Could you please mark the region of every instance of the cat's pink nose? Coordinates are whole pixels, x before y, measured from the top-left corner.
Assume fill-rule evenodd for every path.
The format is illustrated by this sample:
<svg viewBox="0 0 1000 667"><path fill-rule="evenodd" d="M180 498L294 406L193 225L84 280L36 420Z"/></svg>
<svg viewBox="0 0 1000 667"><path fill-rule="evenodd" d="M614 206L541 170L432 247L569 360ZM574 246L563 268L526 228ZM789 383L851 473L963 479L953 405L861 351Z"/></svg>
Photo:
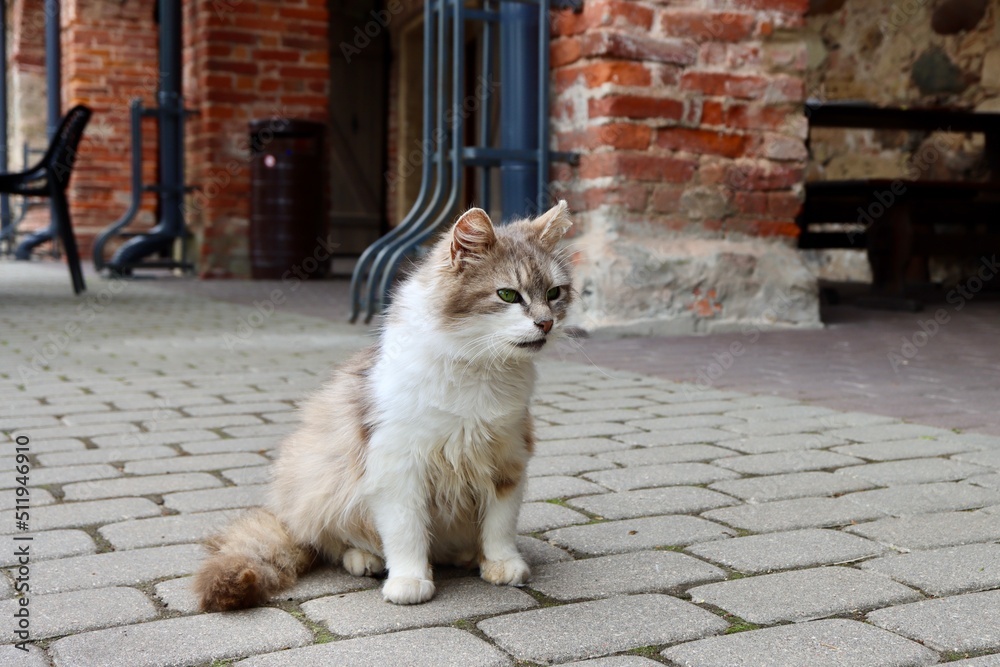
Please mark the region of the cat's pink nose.
<svg viewBox="0 0 1000 667"><path fill-rule="evenodd" d="M542 329L544 333L548 334L553 325L553 320L550 318L544 318L546 319L535 320L535 325Z"/></svg>

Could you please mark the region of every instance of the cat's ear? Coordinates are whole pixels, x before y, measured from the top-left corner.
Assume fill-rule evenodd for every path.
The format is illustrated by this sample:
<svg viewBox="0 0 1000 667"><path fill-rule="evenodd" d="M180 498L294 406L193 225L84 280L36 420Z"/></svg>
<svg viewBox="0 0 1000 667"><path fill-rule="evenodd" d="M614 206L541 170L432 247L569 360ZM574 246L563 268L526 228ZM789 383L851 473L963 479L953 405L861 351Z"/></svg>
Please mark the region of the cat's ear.
<svg viewBox="0 0 1000 667"><path fill-rule="evenodd" d="M560 200L557 204L537 218L531 223L535 230L542 245L549 250L553 250L558 243L573 224L569 217L568 206L566 200Z"/></svg>
<svg viewBox="0 0 1000 667"><path fill-rule="evenodd" d="M459 264L463 258L479 256L490 249L496 241L493 225L488 215L483 209L473 208L464 213L455 224L451 232L451 258L453 266Z"/></svg>

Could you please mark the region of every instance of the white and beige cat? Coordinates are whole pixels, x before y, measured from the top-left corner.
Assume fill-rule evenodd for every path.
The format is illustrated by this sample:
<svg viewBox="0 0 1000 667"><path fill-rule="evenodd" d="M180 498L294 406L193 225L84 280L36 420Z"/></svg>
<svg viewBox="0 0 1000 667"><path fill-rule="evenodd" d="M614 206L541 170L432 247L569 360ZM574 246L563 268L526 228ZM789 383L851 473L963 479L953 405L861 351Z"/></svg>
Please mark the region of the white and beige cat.
<svg viewBox="0 0 1000 667"><path fill-rule="evenodd" d="M372 575L389 569L382 596L396 604L422 603L433 597L432 563L478 565L483 579L496 584L523 585L531 572L515 546L516 526L533 439L529 402L535 381L534 356L559 334L572 298L569 258L556 246L571 225L565 201L538 217L495 228L485 212L475 208L464 213L396 292L377 343L357 355L304 405L301 427L282 444L265 506L250 512L208 543L211 554L194 580L203 610L227 610L259 605L292 583L318 559L341 564L354 576Z"/></svg>

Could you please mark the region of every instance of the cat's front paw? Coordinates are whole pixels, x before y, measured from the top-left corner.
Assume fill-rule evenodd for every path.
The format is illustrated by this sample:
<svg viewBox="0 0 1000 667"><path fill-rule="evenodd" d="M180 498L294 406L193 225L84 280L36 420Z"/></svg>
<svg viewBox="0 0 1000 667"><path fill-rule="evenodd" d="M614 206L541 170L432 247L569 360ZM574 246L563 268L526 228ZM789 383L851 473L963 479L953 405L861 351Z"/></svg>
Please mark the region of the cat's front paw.
<svg viewBox="0 0 1000 667"><path fill-rule="evenodd" d="M384 561L379 557L366 551L355 548L350 548L344 553L342 561L345 570L353 576L371 576L383 572L385 569Z"/></svg>
<svg viewBox="0 0 1000 667"><path fill-rule="evenodd" d="M485 560L481 565L481 578L495 585L511 585L518 586L526 583L530 575L530 568L520 556L500 561Z"/></svg>
<svg viewBox="0 0 1000 667"><path fill-rule="evenodd" d="M434 595L436 589L432 580L405 577L390 577L384 585L382 591L384 600L396 604L417 604L429 601Z"/></svg>

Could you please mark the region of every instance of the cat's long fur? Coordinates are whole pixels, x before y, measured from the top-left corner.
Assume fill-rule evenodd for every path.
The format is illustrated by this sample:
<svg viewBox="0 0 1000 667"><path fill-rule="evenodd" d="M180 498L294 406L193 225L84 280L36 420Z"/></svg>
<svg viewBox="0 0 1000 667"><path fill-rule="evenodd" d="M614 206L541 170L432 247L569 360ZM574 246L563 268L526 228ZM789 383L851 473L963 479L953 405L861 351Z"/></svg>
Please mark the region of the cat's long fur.
<svg viewBox="0 0 1000 667"><path fill-rule="evenodd" d="M205 611L257 606L290 584L318 558L341 564L353 575L370 575L389 568L382 595L392 603L423 603L435 594L430 562L479 565L483 579L496 584L524 584L530 571L515 547L516 523L534 438L528 404L535 380L534 354L558 333L571 299L569 260L555 248L570 224L564 201L538 218L494 228L485 212L475 208L465 213L395 294L378 343L358 354L303 406L302 426L283 443L265 507L251 512L207 543L211 554L196 577L195 586ZM499 289L516 289L521 301L509 304L497 294Z"/></svg>

